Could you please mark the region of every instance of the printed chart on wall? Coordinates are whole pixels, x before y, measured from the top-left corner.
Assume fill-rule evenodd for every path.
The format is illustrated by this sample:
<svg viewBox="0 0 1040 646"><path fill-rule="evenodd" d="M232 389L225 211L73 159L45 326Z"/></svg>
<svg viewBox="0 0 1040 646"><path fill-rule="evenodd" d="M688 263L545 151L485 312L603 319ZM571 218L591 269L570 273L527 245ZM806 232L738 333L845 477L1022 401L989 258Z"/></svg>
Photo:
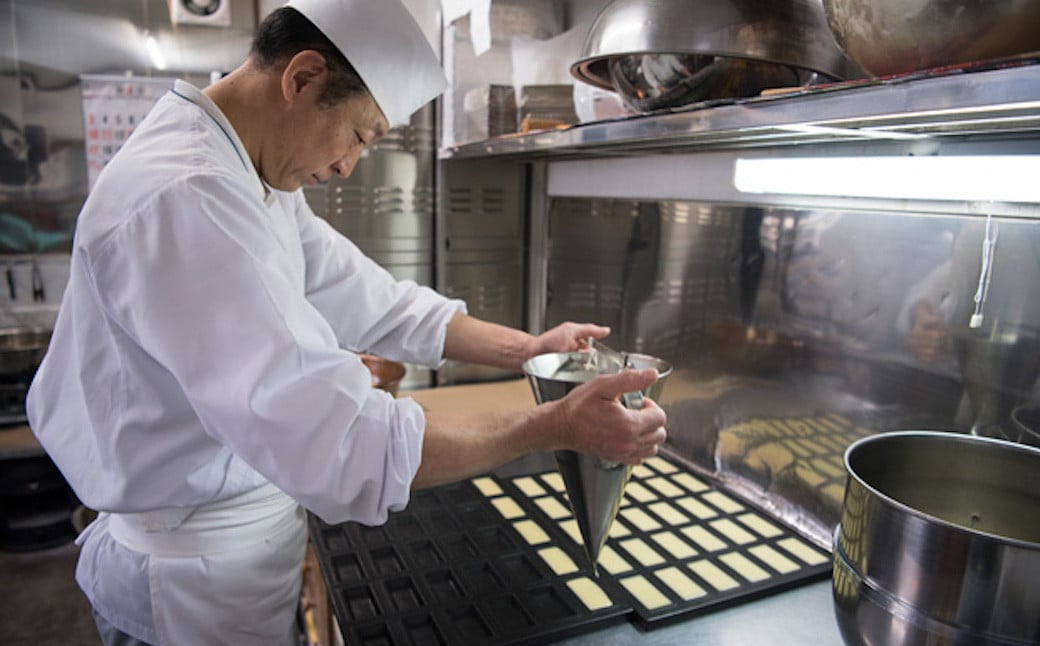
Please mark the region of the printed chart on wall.
<svg viewBox="0 0 1040 646"><path fill-rule="evenodd" d="M103 167L115 154L159 98L173 86L175 78L90 75L82 75L81 79L84 122L84 131L89 187L93 188L97 177Z"/></svg>

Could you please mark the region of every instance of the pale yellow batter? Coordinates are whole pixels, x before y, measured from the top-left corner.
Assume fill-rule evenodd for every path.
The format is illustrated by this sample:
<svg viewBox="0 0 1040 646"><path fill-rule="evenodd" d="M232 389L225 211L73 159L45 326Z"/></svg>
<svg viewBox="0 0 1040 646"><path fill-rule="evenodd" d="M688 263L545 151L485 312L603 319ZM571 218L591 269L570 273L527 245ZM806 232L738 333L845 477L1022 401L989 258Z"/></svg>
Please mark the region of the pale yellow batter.
<svg viewBox="0 0 1040 646"><path fill-rule="evenodd" d="M749 544L756 540L754 536L749 532L745 530L729 519L725 518L710 522L711 527L734 543L741 545Z"/></svg>
<svg viewBox="0 0 1040 646"><path fill-rule="evenodd" d="M702 498L719 509L726 513L734 513L744 510L743 506L719 491L713 491L703 495Z"/></svg>
<svg viewBox="0 0 1040 646"><path fill-rule="evenodd" d="M644 566L650 567L662 564L665 562L664 558L657 552L648 545L640 538L630 538L620 542L621 547L623 548L640 563Z"/></svg>
<svg viewBox="0 0 1040 646"><path fill-rule="evenodd" d="M615 575L632 570L631 564L621 556L609 545L604 545L599 554L597 563L609 573Z"/></svg>
<svg viewBox="0 0 1040 646"><path fill-rule="evenodd" d="M594 611L610 607L612 602L599 585L587 577L580 577L568 581L567 585L589 610Z"/></svg>
<svg viewBox="0 0 1040 646"><path fill-rule="evenodd" d="M655 576L665 583L673 592L683 600L687 601L705 596L708 593L701 587L676 567L669 567L654 572Z"/></svg>
<svg viewBox="0 0 1040 646"><path fill-rule="evenodd" d="M694 493L699 493L707 490L708 486L698 479L687 473L680 473L672 476L672 480Z"/></svg>
<svg viewBox="0 0 1040 646"><path fill-rule="evenodd" d="M673 533L665 531L651 535L651 539L675 558L680 560L692 557L697 555L697 551L688 544Z"/></svg>
<svg viewBox="0 0 1040 646"><path fill-rule="evenodd" d="M503 496L501 497L492 499L492 503L505 519L510 520L524 516L524 512L520 506L509 496Z"/></svg>
<svg viewBox="0 0 1040 646"><path fill-rule="evenodd" d="M546 495L545 489L535 481L533 477L526 476L515 479L513 482L525 495L532 498L540 496Z"/></svg>
<svg viewBox="0 0 1040 646"><path fill-rule="evenodd" d="M619 513L638 530L645 532L656 530L661 528L660 524L639 508L627 508L621 510Z"/></svg>
<svg viewBox="0 0 1040 646"><path fill-rule="evenodd" d="M649 505L648 509L670 526L679 526L687 523L690 519L684 514L679 511L673 506L664 501Z"/></svg>
<svg viewBox="0 0 1040 646"><path fill-rule="evenodd" d="M646 484L664 496L670 498L678 497L683 494L683 490L674 484L667 478L660 476L646 480Z"/></svg>
<svg viewBox="0 0 1040 646"><path fill-rule="evenodd" d="M570 574L579 570L573 560L562 550L558 547L554 547L541 548L538 553L555 574L560 575Z"/></svg>
<svg viewBox="0 0 1040 646"><path fill-rule="evenodd" d="M537 545L549 542L550 538L542 528L537 523L532 520L527 519L514 523L514 527L529 545Z"/></svg>
<svg viewBox="0 0 1040 646"><path fill-rule="evenodd" d="M710 532L698 525L683 528L681 532L692 540L703 549L710 552L718 551L727 547L727 544Z"/></svg>
<svg viewBox="0 0 1040 646"><path fill-rule="evenodd" d="M754 556L781 574L787 574L798 570L800 566L770 546L762 544L751 547L748 551Z"/></svg>
<svg viewBox="0 0 1040 646"><path fill-rule="evenodd" d="M621 583L636 600L646 608L652 610L666 606L670 603L667 597L662 593L641 575L637 575L621 579Z"/></svg>
<svg viewBox="0 0 1040 646"><path fill-rule="evenodd" d="M718 512L704 504L695 498L691 497L685 497L675 501L682 507L701 520L709 519L718 516Z"/></svg>
<svg viewBox="0 0 1040 646"><path fill-rule="evenodd" d="M727 591L738 587L739 583L733 578L710 561L705 560L701 560L689 564L689 568L701 578L718 591Z"/></svg>
<svg viewBox="0 0 1040 646"><path fill-rule="evenodd" d="M564 492L566 488L561 475L557 472L552 472L541 475L541 478L550 488L556 492Z"/></svg>
<svg viewBox="0 0 1040 646"><path fill-rule="evenodd" d="M819 565L827 562L828 558L819 552L804 543L798 539L793 537L789 537L778 541L778 545L809 565Z"/></svg>
<svg viewBox="0 0 1040 646"><path fill-rule="evenodd" d="M555 520L561 519L570 516L570 511L561 503L556 498L549 496L535 499L536 504L551 518Z"/></svg>
<svg viewBox="0 0 1040 646"><path fill-rule="evenodd" d="M730 567L747 580L752 583L765 580L770 577L769 573L755 564L742 554L735 552L729 552L719 557L721 561Z"/></svg>
<svg viewBox="0 0 1040 646"><path fill-rule="evenodd" d="M750 528L763 537L770 538L778 536L782 534L782 530L763 518L753 513L746 513L736 517L739 521Z"/></svg>
<svg viewBox="0 0 1040 646"><path fill-rule="evenodd" d="M473 483L484 496L489 497L500 495L503 493L499 485L490 477L480 477L472 481Z"/></svg>

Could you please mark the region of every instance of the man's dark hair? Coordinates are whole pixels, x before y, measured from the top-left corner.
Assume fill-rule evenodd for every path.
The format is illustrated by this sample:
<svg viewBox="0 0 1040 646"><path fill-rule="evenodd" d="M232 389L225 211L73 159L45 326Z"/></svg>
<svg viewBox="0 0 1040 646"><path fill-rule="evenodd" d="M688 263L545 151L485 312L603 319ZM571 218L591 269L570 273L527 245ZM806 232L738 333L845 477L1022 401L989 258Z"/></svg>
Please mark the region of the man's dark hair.
<svg viewBox="0 0 1040 646"><path fill-rule="evenodd" d="M260 24L252 43L250 55L265 69L286 63L299 52L307 50L318 51L326 60L329 72L328 80L319 98L319 104L329 106L369 90L360 76L335 45L315 25L296 9L289 7L282 7L269 14Z"/></svg>

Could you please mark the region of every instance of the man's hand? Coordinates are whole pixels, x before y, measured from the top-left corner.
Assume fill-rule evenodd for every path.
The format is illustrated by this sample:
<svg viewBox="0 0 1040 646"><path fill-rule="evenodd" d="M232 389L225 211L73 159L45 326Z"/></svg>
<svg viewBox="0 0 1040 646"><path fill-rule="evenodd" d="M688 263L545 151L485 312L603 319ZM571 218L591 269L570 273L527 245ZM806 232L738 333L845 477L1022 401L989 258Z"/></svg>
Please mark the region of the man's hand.
<svg viewBox="0 0 1040 646"><path fill-rule="evenodd" d="M948 352L950 343L948 329L944 319L930 304L923 302L916 305L911 312L911 328L907 342L909 350L914 357L925 362L935 362Z"/></svg>
<svg viewBox="0 0 1040 646"><path fill-rule="evenodd" d="M664 411L652 400L644 398L644 407L639 410L626 409L619 400L622 394L646 389L658 378L655 369L627 370L615 375L602 375L577 387L559 402L562 436L559 442L563 448L595 455L609 461L637 465L645 459L657 455L658 447L666 438Z"/></svg>
<svg viewBox="0 0 1040 646"><path fill-rule="evenodd" d="M528 358L547 353L576 351L584 347L588 338L602 339L610 334L610 328L590 323L583 323L565 322L530 340L527 351Z"/></svg>

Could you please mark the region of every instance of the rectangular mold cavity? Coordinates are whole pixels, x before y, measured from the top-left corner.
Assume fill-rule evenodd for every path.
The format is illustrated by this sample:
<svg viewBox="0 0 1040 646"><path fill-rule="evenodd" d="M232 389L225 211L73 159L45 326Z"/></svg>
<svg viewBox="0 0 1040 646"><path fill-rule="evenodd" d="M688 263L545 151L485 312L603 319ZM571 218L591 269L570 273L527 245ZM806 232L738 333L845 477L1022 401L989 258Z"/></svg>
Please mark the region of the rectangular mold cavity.
<svg viewBox="0 0 1040 646"><path fill-rule="evenodd" d="M423 604L422 597L413 580L409 576L396 579L388 580L385 585L390 599L394 607L398 611L410 611L420 608Z"/></svg>
<svg viewBox="0 0 1040 646"><path fill-rule="evenodd" d="M409 637L409 643L418 645L427 646L443 645L448 643L447 642L431 616L423 614L404 618L402 623Z"/></svg>
<svg viewBox="0 0 1040 646"><path fill-rule="evenodd" d="M513 631L524 631L536 624L514 595L510 594L491 599L487 603L492 621L496 623L500 630L508 634Z"/></svg>
<svg viewBox="0 0 1040 646"><path fill-rule="evenodd" d="M472 540L465 533L458 533L445 536L440 540L440 544L447 558L450 562L467 560L478 554L478 549Z"/></svg>
<svg viewBox="0 0 1040 646"><path fill-rule="evenodd" d="M522 553L502 555L500 561L504 575L512 582L520 586L527 585L542 580L543 577L541 573L529 557Z"/></svg>
<svg viewBox="0 0 1040 646"><path fill-rule="evenodd" d="M359 558L354 554L346 554L332 558L332 565L338 580L341 584L350 584L362 582L366 579Z"/></svg>
<svg viewBox="0 0 1040 646"><path fill-rule="evenodd" d="M471 605L466 605L447 609L446 613L451 625L451 629L458 638L457 643L464 644L483 641L495 635L479 612L477 608Z"/></svg>
<svg viewBox="0 0 1040 646"><path fill-rule="evenodd" d="M413 560L421 568L429 567L443 564L444 560L435 544L430 540L422 540L411 543L408 547Z"/></svg>
<svg viewBox="0 0 1040 646"><path fill-rule="evenodd" d="M465 596L465 591L460 584L454 573L448 570L444 570L427 574L427 581L436 601L451 601Z"/></svg>
<svg viewBox="0 0 1040 646"><path fill-rule="evenodd" d="M377 574L382 575L388 575L397 574L404 571L404 565L402 560L396 549L390 545L382 548L371 550L371 558Z"/></svg>
<svg viewBox="0 0 1040 646"><path fill-rule="evenodd" d="M458 530L460 526L458 522L449 514L442 510L435 510L423 514L423 519L424 523L430 531L430 534L434 535Z"/></svg>
<svg viewBox="0 0 1040 646"><path fill-rule="evenodd" d="M382 613L373 591L367 586L358 586L344 590L343 595L347 608L350 613L351 617L354 621L362 621L377 617Z"/></svg>
<svg viewBox="0 0 1040 646"><path fill-rule="evenodd" d="M476 540L485 551L489 553L500 553L514 549L518 545L512 535L500 527L488 527L472 533Z"/></svg>
<svg viewBox="0 0 1040 646"><path fill-rule="evenodd" d="M567 602L563 596L550 584L527 591L531 609L535 616L535 620L540 623L556 621L574 616L577 612Z"/></svg>
<svg viewBox="0 0 1040 646"><path fill-rule="evenodd" d="M413 515L409 514L402 514L395 517L388 525L392 533L396 538L407 541L422 537L425 533L417 518Z"/></svg>
<svg viewBox="0 0 1040 646"><path fill-rule="evenodd" d="M474 487L467 483L456 483L445 486L441 488L442 498L451 503L455 504L478 500L482 500L483 496Z"/></svg>
<svg viewBox="0 0 1040 646"><path fill-rule="evenodd" d="M370 526L358 525L357 528L361 540L367 547L383 545L389 543L386 530L384 526Z"/></svg>
<svg viewBox="0 0 1040 646"><path fill-rule="evenodd" d="M483 527L488 525L492 525L498 522L498 518L491 513L491 511L480 503L466 503L458 506L456 510L456 514L463 525L469 528Z"/></svg>
<svg viewBox="0 0 1040 646"><path fill-rule="evenodd" d="M387 625L383 623L375 623L357 627L356 633L362 646L394 646L394 641Z"/></svg>
<svg viewBox="0 0 1040 646"><path fill-rule="evenodd" d="M506 586L501 579L488 562L477 562L464 566L463 573L464 578L469 585L469 589L474 593L479 594L484 593L499 592Z"/></svg>
<svg viewBox="0 0 1040 646"><path fill-rule="evenodd" d="M338 553L350 551L352 547L351 542L342 528L338 528L323 531L321 534L323 543L327 548L330 553Z"/></svg>

